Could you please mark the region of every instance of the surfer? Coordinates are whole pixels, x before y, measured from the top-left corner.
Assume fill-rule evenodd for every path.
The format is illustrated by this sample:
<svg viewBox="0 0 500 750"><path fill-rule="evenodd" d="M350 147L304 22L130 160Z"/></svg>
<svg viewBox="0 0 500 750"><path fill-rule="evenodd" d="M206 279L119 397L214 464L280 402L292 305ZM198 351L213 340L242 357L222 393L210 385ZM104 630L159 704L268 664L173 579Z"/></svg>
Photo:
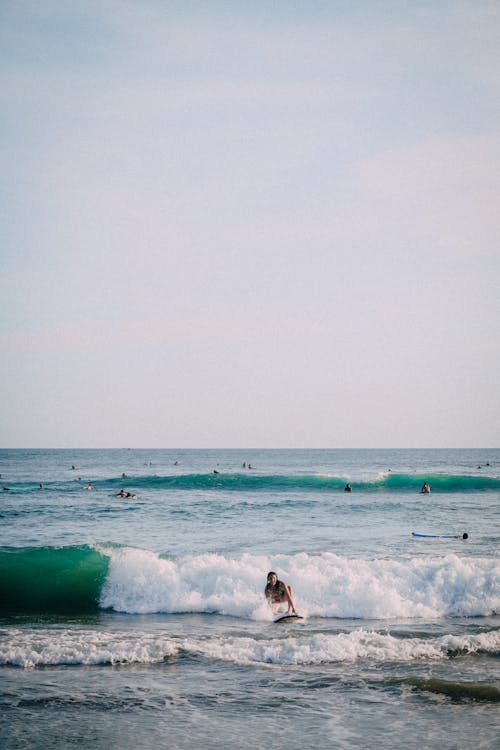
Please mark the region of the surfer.
<svg viewBox="0 0 500 750"><path fill-rule="evenodd" d="M265 589L265 595L274 613L276 613L278 609L278 605L283 602L287 602L287 614L297 614L295 608L293 601L293 592L291 587L284 582L278 579L277 575L274 571L270 571L267 576L267 583Z"/></svg>
<svg viewBox="0 0 500 750"><path fill-rule="evenodd" d="M425 494L429 494L431 491L429 483L426 480L423 485L421 489L421 493Z"/></svg>
<svg viewBox="0 0 500 750"><path fill-rule="evenodd" d="M352 492L352 488L350 484L349 483L345 485L344 492Z"/></svg>

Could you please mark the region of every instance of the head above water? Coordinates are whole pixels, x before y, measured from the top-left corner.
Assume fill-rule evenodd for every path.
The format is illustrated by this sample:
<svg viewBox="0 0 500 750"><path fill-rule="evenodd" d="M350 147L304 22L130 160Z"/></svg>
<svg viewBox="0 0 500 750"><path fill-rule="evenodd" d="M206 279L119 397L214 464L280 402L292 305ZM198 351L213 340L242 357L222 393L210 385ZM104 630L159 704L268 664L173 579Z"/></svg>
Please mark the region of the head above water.
<svg viewBox="0 0 500 750"><path fill-rule="evenodd" d="M270 571L267 575L267 583L274 584L278 579L277 575L274 571Z"/></svg>

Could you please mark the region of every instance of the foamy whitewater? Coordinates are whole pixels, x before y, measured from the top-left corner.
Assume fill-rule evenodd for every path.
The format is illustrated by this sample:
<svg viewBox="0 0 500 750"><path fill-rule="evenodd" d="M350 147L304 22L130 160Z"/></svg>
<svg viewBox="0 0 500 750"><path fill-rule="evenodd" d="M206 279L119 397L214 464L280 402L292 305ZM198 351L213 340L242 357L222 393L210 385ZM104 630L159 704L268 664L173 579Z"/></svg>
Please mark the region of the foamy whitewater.
<svg viewBox="0 0 500 750"><path fill-rule="evenodd" d="M500 688L500 578L498 508L500 493L500 451L55 451L0 451L2 546L0 550L0 669L2 689L1 748L66 748L76 743L83 747L238 748L272 746L276 748L427 748L498 747ZM292 586L300 619L274 623L263 593L269 569ZM425 480L432 486L430 495L419 492Z"/></svg>

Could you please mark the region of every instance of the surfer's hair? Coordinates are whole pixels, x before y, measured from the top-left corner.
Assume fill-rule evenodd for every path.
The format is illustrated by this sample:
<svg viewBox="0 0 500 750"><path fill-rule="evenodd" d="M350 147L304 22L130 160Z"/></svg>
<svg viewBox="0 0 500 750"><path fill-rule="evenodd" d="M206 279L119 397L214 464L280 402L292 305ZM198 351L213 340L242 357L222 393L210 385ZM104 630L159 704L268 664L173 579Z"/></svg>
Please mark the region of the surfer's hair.
<svg viewBox="0 0 500 750"><path fill-rule="evenodd" d="M277 579L278 578L277 574L273 571L270 571L267 575L267 580L269 583L271 576L275 575Z"/></svg>

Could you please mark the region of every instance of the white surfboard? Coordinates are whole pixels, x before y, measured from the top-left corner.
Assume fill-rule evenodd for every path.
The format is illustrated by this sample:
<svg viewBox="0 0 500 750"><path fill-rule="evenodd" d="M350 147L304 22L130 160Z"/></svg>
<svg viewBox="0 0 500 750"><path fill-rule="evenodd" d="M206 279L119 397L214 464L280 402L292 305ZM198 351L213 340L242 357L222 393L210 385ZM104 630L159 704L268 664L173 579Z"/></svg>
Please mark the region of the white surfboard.
<svg viewBox="0 0 500 750"><path fill-rule="evenodd" d="M279 613L273 618L273 622L278 622L289 619L303 619L301 615L295 614L283 613Z"/></svg>
<svg viewBox="0 0 500 750"><path fill-rule="evenodd" d="M424 538L436 538L457 539L461 539L465 540L469 538L467 533L459 534L431 534L415 532L413 530L412 535L413 537Z"/></svg>

